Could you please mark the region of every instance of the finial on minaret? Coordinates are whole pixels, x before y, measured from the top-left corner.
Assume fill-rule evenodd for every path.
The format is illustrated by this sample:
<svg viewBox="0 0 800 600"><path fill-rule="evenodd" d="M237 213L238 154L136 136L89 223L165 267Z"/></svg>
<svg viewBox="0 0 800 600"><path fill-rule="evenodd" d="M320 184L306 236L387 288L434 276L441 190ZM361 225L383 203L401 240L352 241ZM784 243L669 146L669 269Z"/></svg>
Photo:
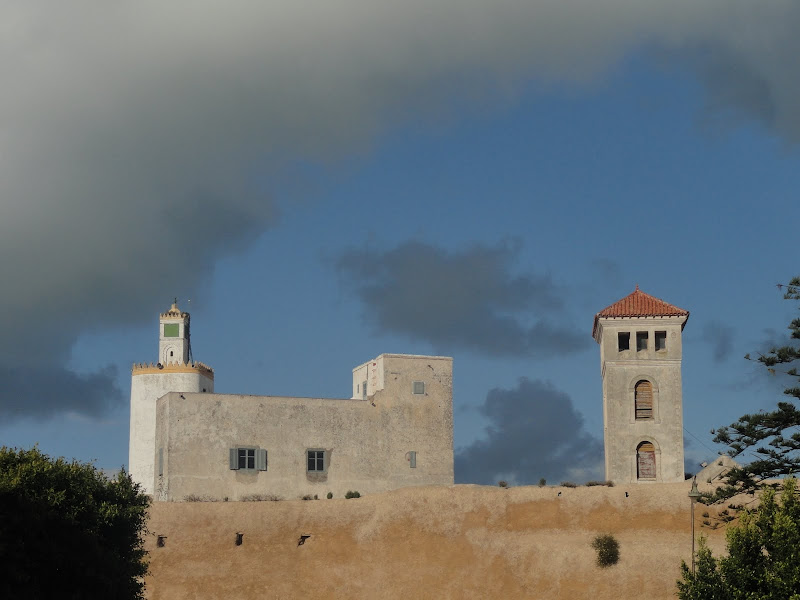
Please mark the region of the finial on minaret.
<svg viewBox="0 0 800 600"><path fill-rule="evenodd" d="M635 286L635 291L639 291L639 289L638 282Z"/></svg>

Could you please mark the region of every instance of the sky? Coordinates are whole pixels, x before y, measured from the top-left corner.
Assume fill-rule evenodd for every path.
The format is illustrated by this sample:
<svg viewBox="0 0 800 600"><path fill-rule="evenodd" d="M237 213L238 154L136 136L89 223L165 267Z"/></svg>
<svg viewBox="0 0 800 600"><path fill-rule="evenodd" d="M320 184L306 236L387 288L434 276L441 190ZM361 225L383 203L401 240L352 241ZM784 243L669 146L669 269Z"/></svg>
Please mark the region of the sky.
<svg viewBox="0 0 800 600"><path fill-rule="evenodd" d="M710 430L777 403L784 381L742 357L780 344L797 309L775 286L799 274L797 235L800 180L800 3L723 0L656 2L637 0L410 0L390 6L362 0L187 2L6 1L0 7L0 341L0 445L30 447L112 469L127 463L130 365L157 360L158 316L176 298L192 315L193 357L214 367L216 392L349 398L352 368L382 353L442 354L454 357L455 459L457 483L583 481L602 477L602 397L598 347L591 336L593 316L639 287L692 313L684 331L683 383L686 471L719 453Z"/></svg>

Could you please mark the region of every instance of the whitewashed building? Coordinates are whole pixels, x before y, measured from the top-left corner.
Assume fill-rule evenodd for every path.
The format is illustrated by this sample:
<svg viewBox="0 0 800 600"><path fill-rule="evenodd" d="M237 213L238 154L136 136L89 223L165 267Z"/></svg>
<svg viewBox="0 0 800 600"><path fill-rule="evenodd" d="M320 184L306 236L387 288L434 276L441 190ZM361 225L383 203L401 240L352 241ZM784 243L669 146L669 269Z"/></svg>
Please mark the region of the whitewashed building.
<svg viewBox="0 0 800 600"><path fill-rule="evenodd" d="M135 364L132 371L129 465L132 478L157 500L178 501L190 497L237 500L249 496L270 495L288 499L304 496L343 496L347 491L380 492L406 486L453 483L452 357L383 354L352 370L352 397L337 399L215 394L213 369L191 359L190 316L174 305L159 318L159 361L155 364Z"/></svg>

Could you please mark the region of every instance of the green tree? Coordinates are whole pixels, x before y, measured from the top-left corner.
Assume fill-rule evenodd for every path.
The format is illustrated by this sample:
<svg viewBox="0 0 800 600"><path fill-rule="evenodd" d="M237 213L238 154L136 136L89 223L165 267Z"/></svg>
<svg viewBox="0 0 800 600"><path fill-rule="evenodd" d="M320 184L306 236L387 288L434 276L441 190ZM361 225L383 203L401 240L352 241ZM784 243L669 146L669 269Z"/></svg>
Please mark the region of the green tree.
<svg viewBox="0 0 800 600"><path fill-rule="evenodd" d="M143 598L144 587L143 578L147 570L142 538L145 528L149 499L123 470L115 479L108 479L92 465L48 457L37 449L23 450L1 447L0 452L0 598L51 599L72 599L101 598L127 600Z"/></svg>
<svg viewBox="0 0 800 600"><path fill-rule="evenodd" d="M685 563L681 564L682 578L678 582L678 596L682 600L800 600L800 502L797 497L797 481L793 477L785 480L780 502L776 501L775 489L768 488L764 491L758 508L744 513L738 525L727 530L727 556L716 560L702 538L696 560L696 573L692 574Z"/></svg>
<svg viewBox="0 0 800 600"><path fill-rule="evenodd" d="M800 400L800 376L796 368L785 368L789 364L800 360L800 344L793 341L800 340L800 318L795 318L789 325L792 343L779 348L773 348L766 354L760 354L754 359L747 355L746 359L756 360L764 365L773 375L780 372L791 378L794 383L784 390L784 394L790 397L790 401L778 402L776 410L743 415L735 423L711 432L716 434L714 441L728 445L730 449L729 454L734 457L751 449L759 458L740 468L734 469L727 476L727 487L720 489L715 499L725 498L740 492L752 492L761 487L763 480L800 473L800 430L794 429L800 426L800 411L797 404ZM794 277L786 288L784 299L800 300L800 277Z"/></svg>

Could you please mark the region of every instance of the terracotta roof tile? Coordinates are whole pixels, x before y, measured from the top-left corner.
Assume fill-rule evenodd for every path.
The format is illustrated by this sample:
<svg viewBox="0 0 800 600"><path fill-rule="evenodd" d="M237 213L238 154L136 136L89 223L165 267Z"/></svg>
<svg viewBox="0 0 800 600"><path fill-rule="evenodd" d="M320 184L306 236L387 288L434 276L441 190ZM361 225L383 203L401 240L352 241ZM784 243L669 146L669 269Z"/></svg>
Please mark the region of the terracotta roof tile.
<svg viewBox="0 0 800 600"><path fill-rule="evenodd" d="M641 291L637 285L635 291L627 296L605 308L595 315L593 330L593 336L596 340L598 319L602 317L637 317L660 316L689 316L689 311L680 308Z"/></svg>

